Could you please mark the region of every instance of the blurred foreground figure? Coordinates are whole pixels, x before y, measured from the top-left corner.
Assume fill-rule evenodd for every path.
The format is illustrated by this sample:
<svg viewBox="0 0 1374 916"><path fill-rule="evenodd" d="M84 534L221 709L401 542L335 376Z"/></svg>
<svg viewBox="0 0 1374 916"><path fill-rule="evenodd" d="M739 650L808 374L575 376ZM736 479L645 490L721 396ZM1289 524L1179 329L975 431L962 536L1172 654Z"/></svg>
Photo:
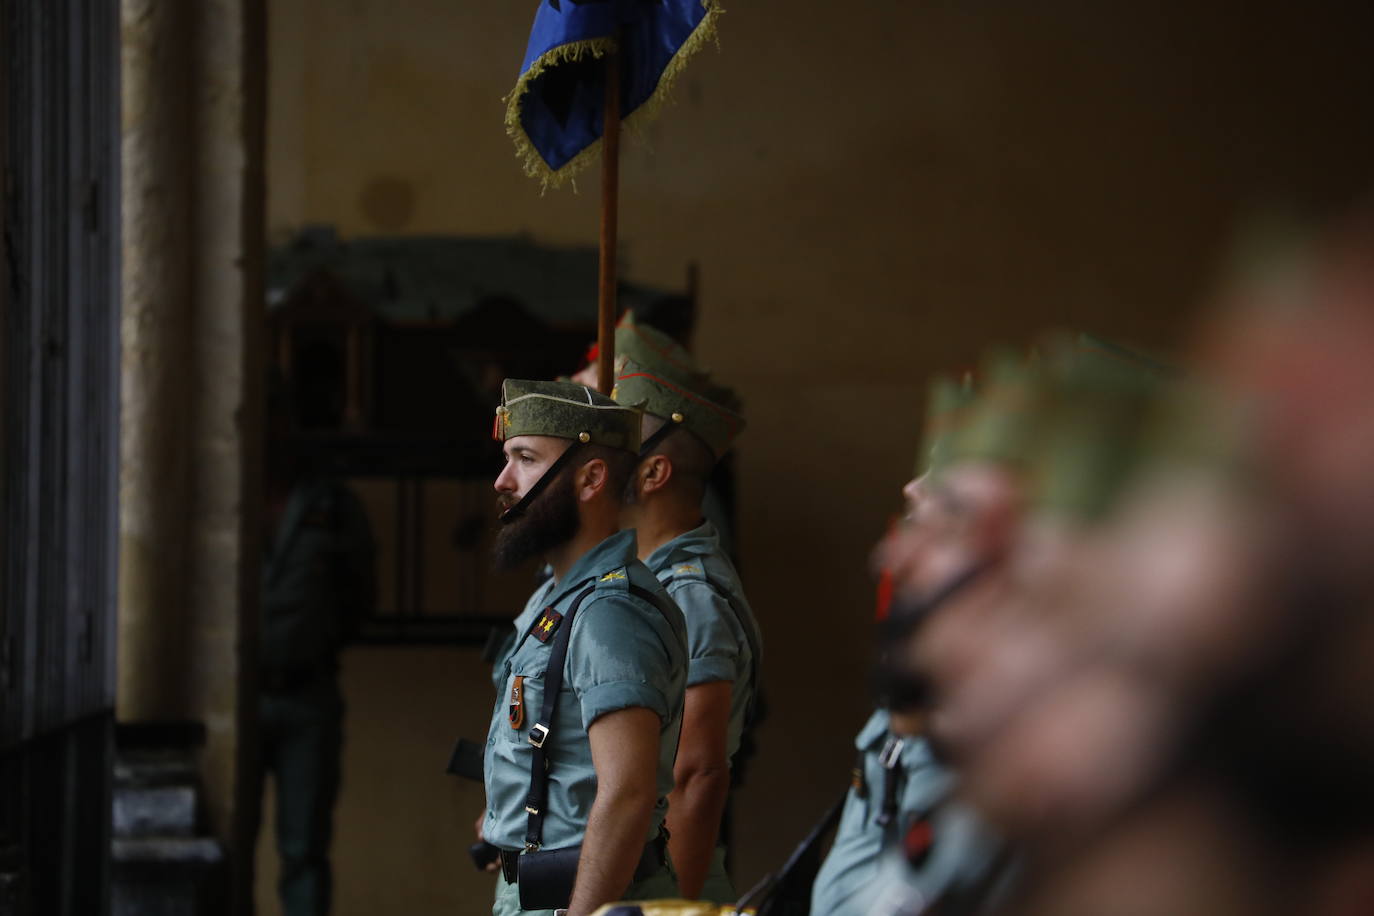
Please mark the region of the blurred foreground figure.
<svg viewBox="0 0 1374 916"><path fill-rule="evenodd" d="M1205 336L1196 361L1231 409L1200 423L1176 423L1151 473L1128 493L1118 514L1096 539L1118 570L1114 629L1126 663L1146 672L1178 724L1133 796L1098 832L1097 840L1048 873L1033 912L1090 912L1128 881L1152 880L1162 899L1146 912L1351 914L1374 912L1374 717L1369 700L1374 694L1374 566L1368 560L1374 545L1374 403L1374 237L1366 223L1313 250L1268 259ZM1140 565L1121 562L1132 548L1172 559L1147 589ZM1104 599L1109 579L1085 586L1084 600Z"/></svg>
<svg viewBox="0 0 1374 916"><path fill-rule="evenodd" d="M817 874L811 896L811 913L841 916L869 916L901 910L922 911L978 882L994 847L971 812L949 801L956 775L939 756L929 733L935 711L928 677L904 663L911 637L942 601L953 598L979 563L961 561L940 589L926 590L917 573L938 551L949 546L954 533L935 481L944 472L948 427L959 420L972 394L966 387L942 380L934 386L926 439L914 478L902 489L907 503L904 519L879 549L879 561L894 596L879 627L876 685L880 705L855 739L857 754L852 783L832 846Z"/></svg>
<svg viewBox="0 0 1374 916"><path fill-rule="evenodd" d="M999 913L1249 914L1374 912L1374 724L1374 565L1368 562L1374 534L1374 243L1357 233L1247 294L1204 338L1193 379L1146 384L1103 365L1069 369L1050 352L1035 414L1036 458L1024 470L1026 510L1010 544L1007 589L977 615L943 608L917 638L914 660L931 670L964 794L1018 849L1019 883Z"/></svg>

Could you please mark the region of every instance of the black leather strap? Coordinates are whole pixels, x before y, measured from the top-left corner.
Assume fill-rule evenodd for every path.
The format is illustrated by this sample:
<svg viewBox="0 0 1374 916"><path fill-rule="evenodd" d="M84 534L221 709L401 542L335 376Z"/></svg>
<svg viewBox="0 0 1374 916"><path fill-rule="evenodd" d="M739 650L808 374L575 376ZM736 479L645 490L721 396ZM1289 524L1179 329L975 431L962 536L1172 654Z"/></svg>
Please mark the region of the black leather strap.
<svg viewBox="0 0 1374 916"><path fill-rule="evenodd" d="M672 611L676 610L680 614L680 609L674 607L670 609L662 599L667 597L666 590L661 589L657 593L631 583L628 590L632 594L651 604L662 616L672 630ZM680 747L681 729L679 729L672 759L676 760ZM688 646L684 643L679 644L685 659L688 653ZM682 707L677 709L681 711Z"/></svg>
<svg viewBox="0 0 1374 916"><path fill-rule="evenodd" d="M847 795L847 791L829 809L794 850L781 868L765 876L734 905L737 912L745 912L748 906L762 916L776 916L783 913L808 912L813 884L820 866L825 838L833 832L840 821Z"/></svg>
<svg viewBox="0 0 1374 916"><path fill-rule="evenodd" d="M595 582L586 586L576 597L557 632L544 676L544 694L538 719L531 727L528 740L535 747L531 759L531 774L526 808L528 815L525 849L539 849L542 843L542 828L546 813L548 770L547 742L553 727L575 615L586 597L595 590Z"/></svg>
<svg viewBox="0 0 1374 916"><path fill-rule="evenodd" d="M638 585L631 583L628 588L630 593L651 604L671 626L672 616L670 609L664 604L658 593L653 592ZM661 593L666 597L666 591Z"/></svg>
<svg viewBox="0 0 1374 916"><path fill-rule="evenodd" d="M539 480L534 483L519 501L501 514L498 519L499 523L503 525L508 524L523 514L536 497L556 478L561 470L579 450L582 443L574 440L565 451L552 463Z"/></svg>
<svg viewBox="0 0 1374 916"><path fill-rule="evenodd" d="M746 638L751 652L750 683L750 698L745 717L746 724L753 719L759 692L758 688L761 651L754 632L741 610L732 591L711 576L705 576L704 580L712 589L725 598ZM670 583L677 581L676 577L670 577L659 582L666 590Z"/></svg>
<svg viewBox="0 0 1374 916"><path fill-rule="evenodd" d="M650 456L655 448L674 431L679 428L680 424L671 420L666 420L663 425L641 444L639 455L641 459Z"/></svg>
<svg viewBox="0 0 1374 916"><path fill-rule="evenodd" d="M546 749L556 712L575 616L582 603L595 589L595 582L591 582L577 595L559 627L544 676L544 694L539 717L531 727L529 739L534 748L531 760L531 775L526 807L528 817L525 844L526 851L539 849L542 843L542 828L546 813L548 773L548 755ZM671 615L658 595L635 584L629 584L629 592L651 604L671 623Z"/></svg>
<svg viewBox="0 0 1374 916"><path fill-rule="evenodd" d="M879 625L877 637L880 643L887 644L906 638L934 612L963 590L981 578L994 565L989 562L981 562L972 565L953 576L924 596L913 599L899 599L894 605L892 613Z"/></svg>

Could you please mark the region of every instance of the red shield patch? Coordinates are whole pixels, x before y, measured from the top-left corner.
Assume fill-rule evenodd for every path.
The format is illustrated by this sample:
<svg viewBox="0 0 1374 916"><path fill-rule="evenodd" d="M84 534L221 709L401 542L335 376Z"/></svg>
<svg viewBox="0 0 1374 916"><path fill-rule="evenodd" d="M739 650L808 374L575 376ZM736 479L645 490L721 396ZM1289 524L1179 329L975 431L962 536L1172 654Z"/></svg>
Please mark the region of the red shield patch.
<svg viewBox="0 0 1374 916"><path fill-rule="evenodd" d="M912 867L920 867L928 858L934 843L934 835L932 826L928 819L919 819L911 824L906 833L903 840L903 847L906 858Z"/></svg>

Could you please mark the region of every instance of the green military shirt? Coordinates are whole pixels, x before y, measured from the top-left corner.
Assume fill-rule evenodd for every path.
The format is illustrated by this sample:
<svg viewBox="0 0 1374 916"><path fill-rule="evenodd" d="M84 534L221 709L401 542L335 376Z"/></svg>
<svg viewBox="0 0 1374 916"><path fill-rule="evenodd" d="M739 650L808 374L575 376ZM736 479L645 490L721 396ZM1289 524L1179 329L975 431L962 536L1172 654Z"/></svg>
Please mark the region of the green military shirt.
<svg viewBox="0 0 1374 916"><path fill-rule="evenodd" d="M727 741L727 755L732 758L738 748L748 709L753 697L754 667L758 663L752 647L761 645L758 628L734 566L724 551L714 525L708 521L657 548L645 562L685 614L688 636L687 687L725 680L732 684L731 709Z"/></svg>
<svg viewBox="0 0 1374 916"><path fill-rule="evenodd" d="M565 618L578 594L590 584L596 588L582 603L574 619L559 704L546 746L550 766L543 845L551 849L580 844L597 791L587 730L599 717L625 708L642 707L653 710L661 719L657 782L660 797L645 842L657 834L666 814L666 797L673 786L673 764L680 730L686 675L686 628L682 615L646 567L636 559L635 532L623 531L611 536L581 557L561 580L547 587L545 606ZM528 818L525 808L533 748L527 741L544 700L542 687L555 633L543 642L532 633L538 618L522 633L496 674L502 683L496 699L485 752L484 773L488 808L482 830L487 841L506 849L523 848ZM630 584L663 596L666 613L630 591ZM511 700L516 677L521 679L523 715L512 717Z"/></svg>
<svg viewBox="0 0 1374 916"><path fill-rule="evenodd" d="M374 547L365 511L356 496L344 485L324 478L299 482L292 489L276 533L268 545L262 569L262 628L260 638L260 662L265 671L282 673L332 666L339 648L357 626L360 617L371 610L375 600Z"/></svg>
<svg viewBox="0 0 1374 916"><path fill-rule="evenodd" d="M884 854L898 845L912 821L923 816L949 795L954 785L954 775L936 761L925 738L911 737L898 740L889 730L889 715L884 709L874 713L854 741L861 757L861 782L850 789L833 844L816 877L812 897L812 912L840 916L869 916L874 912ZM882 758L890 752L889 760L901 766L896 815L886 827L881 822L885 783L890 773Z"/></svg>
<svg viewBox="0 0 1374 916"><path fill-rule="evenodd" d="M951 797L931 812L926 820L926 848L917 862L911 861L900 843L882 853L876 876L864 890L858 907L852 910L870 916L893 916L912 913L939 912L944 901L977 892L985 904L977 912L994 912L1015 883L1015 869L994 873L1000 843L972 808Z"/></svg>

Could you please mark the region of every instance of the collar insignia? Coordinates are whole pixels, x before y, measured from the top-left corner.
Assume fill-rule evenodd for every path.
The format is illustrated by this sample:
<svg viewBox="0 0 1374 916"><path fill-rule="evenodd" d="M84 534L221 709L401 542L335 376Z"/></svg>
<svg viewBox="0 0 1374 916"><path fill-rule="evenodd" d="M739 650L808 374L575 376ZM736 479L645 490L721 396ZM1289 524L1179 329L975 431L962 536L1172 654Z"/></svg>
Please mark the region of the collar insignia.
<svg viewBox="0 0 1374 916"><path fill-rule="evenodd" d="M545 609L534 625L531 632L541 643L547 643L556 631L563 620L563 616L550 607Z"/></svg>
<svg viewBox="0 0 1374 916"><path fill-rule="evenodd" d="M622 572L618 571L613 571L599 578L599 582L606 582L626 579L626 575Z"/></svg>

